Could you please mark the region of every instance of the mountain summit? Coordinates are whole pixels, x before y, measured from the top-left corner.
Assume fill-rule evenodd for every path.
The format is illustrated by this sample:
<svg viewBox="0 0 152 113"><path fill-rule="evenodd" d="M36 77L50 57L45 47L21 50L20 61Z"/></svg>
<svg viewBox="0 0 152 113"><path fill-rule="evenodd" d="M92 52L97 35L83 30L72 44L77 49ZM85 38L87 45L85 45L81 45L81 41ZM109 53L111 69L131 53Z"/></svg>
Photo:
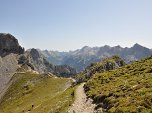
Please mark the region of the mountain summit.
<svg viewBox="0 0 152 113"><path fill-rule="evenodd" d="M9 53L22 54L24 53L24 48L23 48L19 45L18 41L15 37L10 34L2 33L0 33L0 54L1 56L5 56L9 54Z"/></svg>

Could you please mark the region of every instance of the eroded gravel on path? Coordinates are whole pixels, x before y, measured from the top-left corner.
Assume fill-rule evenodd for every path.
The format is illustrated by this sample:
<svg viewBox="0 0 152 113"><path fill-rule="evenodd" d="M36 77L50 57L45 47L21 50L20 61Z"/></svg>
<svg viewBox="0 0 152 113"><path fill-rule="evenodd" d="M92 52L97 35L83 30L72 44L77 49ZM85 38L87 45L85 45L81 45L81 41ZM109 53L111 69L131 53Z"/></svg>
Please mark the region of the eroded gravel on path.
<svg viewBox="0 0 152 113"><path fill-rule="evenodd" d="M83 83L79 86L78 87L75 92L75 100L73 104L69 110L68 113L96 113L95 109L94 111L95 105L96 104L92 104L92 99L87 99L87 97L84 91L84 88L83 87L85 83Z"/></svg>

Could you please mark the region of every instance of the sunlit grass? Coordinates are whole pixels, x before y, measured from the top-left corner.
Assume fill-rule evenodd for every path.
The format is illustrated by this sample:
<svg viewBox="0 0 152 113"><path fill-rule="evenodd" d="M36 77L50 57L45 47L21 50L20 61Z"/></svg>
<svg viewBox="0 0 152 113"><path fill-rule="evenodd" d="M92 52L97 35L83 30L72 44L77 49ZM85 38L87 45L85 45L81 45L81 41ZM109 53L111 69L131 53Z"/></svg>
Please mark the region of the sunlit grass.
<svg viewBox="0 0 152 113"><path fill-rule="evenodd" d="M134 64L127 65L121 68L116 69L112 71L101 73L96 73L92 79L88 81L85 87L86 87L87 95L93 98L96 103L98 104L97 108L99 108L104 107L107 112L111 112L111 113L115 112L117 113L128 112L126 113L135 112L140 112L147 113L152 112L152 57L145 59L138 62L132 63Z"/></svg>
<svg viewBox="0 0 152 113"><path fill-rule="evenodd" d="M23 74L17 74L13 77L18 79L11 85L11 86L5 95L2 102L0 104L0 113L22 113L30 111L32 113L66 113L69 107L73 101L73 95L72 95L75 88L67 88L71 85L71 81L70 79L60 78L53 78L43 75L27 73Z"/></svg>

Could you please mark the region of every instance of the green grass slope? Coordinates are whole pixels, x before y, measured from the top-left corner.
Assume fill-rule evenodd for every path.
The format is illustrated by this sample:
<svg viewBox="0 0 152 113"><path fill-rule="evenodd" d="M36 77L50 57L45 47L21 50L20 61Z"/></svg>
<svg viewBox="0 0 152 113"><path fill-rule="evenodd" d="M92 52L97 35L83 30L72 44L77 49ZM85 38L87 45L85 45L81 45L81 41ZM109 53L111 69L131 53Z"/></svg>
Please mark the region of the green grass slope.
<svg viewBox="0 0 152 113"><path fill-rule="evenodd" d="M140 112L145 113L152 113L152 57L149 57L149 58L141 60L142 61L134 62L133 64L127 65L117 69L110 71L102 73L96 73L93 78L88 81L85 86L85 88L86 92L89 97L93 98L94 102L98 104L97 109L103 109L104 112L113 113L136 113Z"/></svg>
<svg viewBox="0 0 152 113"><path fill-rule="evenodd" d="M66 113L69 107L73 101L73 96L74 88L69 88L71 84L71 80L70 79L60 78L52 78L45 75L34 74L30 73L26 73L20 74L22 73L18 74L15 74L13 79L17 79L15 81L10 87L3 98L3 99L0 104L0 113L24 113L28 112L33 113Z"/></svg>

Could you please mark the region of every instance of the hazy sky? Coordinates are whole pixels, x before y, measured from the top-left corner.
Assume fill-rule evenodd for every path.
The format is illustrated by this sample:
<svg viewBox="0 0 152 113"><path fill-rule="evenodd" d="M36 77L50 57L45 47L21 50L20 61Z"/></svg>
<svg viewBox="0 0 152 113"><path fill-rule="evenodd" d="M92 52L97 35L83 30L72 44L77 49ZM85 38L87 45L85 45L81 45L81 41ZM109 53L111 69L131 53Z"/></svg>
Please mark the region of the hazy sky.
<svg viewBox="0 0 152 113"><path fill-rule="evenodd" d="M112 45L110 46L118 45L131 47L134 43L138 43L150 48L152 48L152 0L0 0L0 32L10 33L20 40L19 41L26 49L34 47L35 48L65 51L77 49L87 45L92 47L95 46Z"/></svg>

